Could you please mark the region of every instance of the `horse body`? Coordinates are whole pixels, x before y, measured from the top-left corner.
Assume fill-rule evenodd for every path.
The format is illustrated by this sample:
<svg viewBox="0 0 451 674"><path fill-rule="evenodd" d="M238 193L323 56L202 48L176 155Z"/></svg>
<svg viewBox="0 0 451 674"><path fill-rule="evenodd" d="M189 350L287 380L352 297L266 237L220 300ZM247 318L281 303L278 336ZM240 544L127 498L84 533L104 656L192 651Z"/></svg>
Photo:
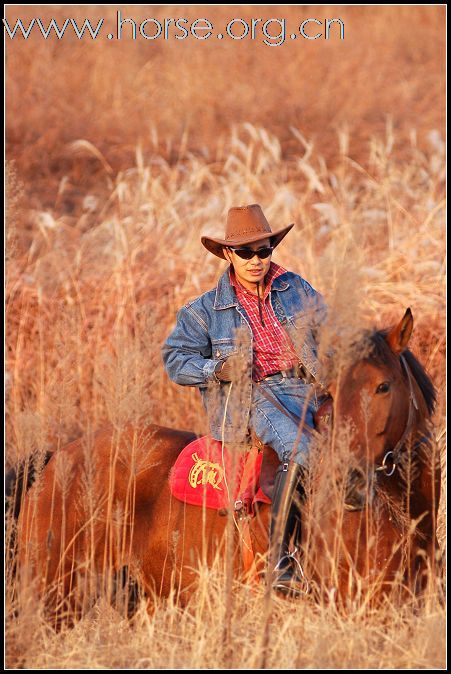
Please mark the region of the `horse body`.
<svg viewBox="0 0 451 674"><path fill-rule="evenodd" d="M18 522L19 565L22 579L37 579L39 594L45 597L49 613L82 614L86 597L94 595L99 579L103 579L103 589L115 572L127 566L132 577L139 579L144 591L150 596L169 596L176 586L181 600L186 599L195 587L197 562L201 559L211 565L223 542L228 520L216 510L188 505L171 497L168 480L169 472L182 448L197 437L191 433L152 425L138 430L130 426L119 433L110 428L96 434L90 441L77 440L54 454L41 476L25 495ZM267 543L260 518L253 521L255 549L263 552ZM269 508L263 504L260 511L269 522ZM238 571L240 564L239 555L235 554L235 565Z"/></svg>
<svg viewBox="0 0 451 674"><path fill-rule="evenodd" d="M171 497L168 474L182 448L195 438L194 434L151 425L144 428L107 429L87 439L78 440L56 452L38 479L25 496L18 521L19 569L22 577L37 581L40 594L45 597L49 611L55 614L63 606L73 614L84 612L86 597L92 596L99 581L104 584L112 572L126 567L149 595L168 596L175 588L183 601L196 587L196 567L199 559L211 565L224 543L227 530L233 539L235 573L240 572L239 533L219 511L188 505ZM412 355L407 357L414 373L415 415L409 408L409 380L399 364L398 353L405 350L405 335L399 327L377 340L377 353L358 360L332 388L334 399L334 429L351 418L354 427L346 449L350 464L344 464L343 479L332 477L337 460L335 448L326 447L313 472L303 510L302 542L306 576L329 595L338 595L342 604L365 593L375 602L400 584L408 592L418 592L418 580L434 561L437 544L435 535L437 511L440 493L440 469L437 460L433 466L424 440L433 404L433 391L419 375L419 365ZM260 504L249 526L254 551L261 564L268 546L269 505ZM396 447L410 422L408 437L396 459L400 462L392 475L384 463L387 452Z"/></svg>

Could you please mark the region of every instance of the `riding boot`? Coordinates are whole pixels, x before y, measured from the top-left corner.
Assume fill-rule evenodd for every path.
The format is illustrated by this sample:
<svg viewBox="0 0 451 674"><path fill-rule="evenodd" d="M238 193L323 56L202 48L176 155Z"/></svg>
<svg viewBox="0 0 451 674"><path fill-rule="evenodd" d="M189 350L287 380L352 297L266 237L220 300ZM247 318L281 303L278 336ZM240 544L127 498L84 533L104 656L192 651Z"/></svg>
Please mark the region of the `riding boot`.
<svg viewBox="0 0 451 674"><path fill-rule="evenodd" d="M297 550L290 554L289 547L290 539L295 533L295 542L300 541L301 514L297 502L300 496L300 488L299 483L303 473L303 467L294 462L284 462L276 471L272 501L270 532L269 572L272 576L271 581L273 588L279 591L292 596L298 596L307 592L308 588L301 565L295 554Z"/></svg>

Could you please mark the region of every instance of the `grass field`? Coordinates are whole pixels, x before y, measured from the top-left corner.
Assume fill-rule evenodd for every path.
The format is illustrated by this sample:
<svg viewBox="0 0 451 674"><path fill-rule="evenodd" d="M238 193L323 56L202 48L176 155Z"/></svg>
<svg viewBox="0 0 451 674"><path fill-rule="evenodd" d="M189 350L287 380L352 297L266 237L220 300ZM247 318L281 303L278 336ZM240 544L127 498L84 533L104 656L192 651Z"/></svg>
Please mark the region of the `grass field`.
<svg viewBox="0 0 451 674"><path fill-rule="evenodd" d="M208 7L208 14L218 25L233 16L285 16L289 22L311 14L319 18L340 14L346 26L345 42L287 43L276 49L248 42L218 43L83 43L74 38L8 40L6 47L6 433L7 467L111 423L119 426L146 421L207 434L207 422L196 390L169 383L159 352L182 303L213 287L225 265L200 245L200 234L221 235L228 207L259 202L274 229L295 221L296 226L277 250L274 260L307 279L324 296L342 328L384 327L399 321L408 306L416 321L411 347L434 381L439 396L433 429L446 477L445 276L444 7ZM8 668L201 668L341 668L445 668L445 609L434 595L421 607L387 605L378 610L353 609L344 617L329 606L273 600L270 647L263 663L262 592L235 583L232 602L226 595L220 562L213 570L200 569L198 598L185 611L170 598L148 615L143 604L131 624L103 601L73 629L55 634L42 619L42 608L29 593L18 616L13 616L13 578L6 589ZM27 6L7 9L7 18L94 16L114 8ZM203 16L207 8L127 7L128 17ZM445 548L446 502L442 496L438 527L439 542ZM223 621L231 619L232 631L224 644Z"/></svg>

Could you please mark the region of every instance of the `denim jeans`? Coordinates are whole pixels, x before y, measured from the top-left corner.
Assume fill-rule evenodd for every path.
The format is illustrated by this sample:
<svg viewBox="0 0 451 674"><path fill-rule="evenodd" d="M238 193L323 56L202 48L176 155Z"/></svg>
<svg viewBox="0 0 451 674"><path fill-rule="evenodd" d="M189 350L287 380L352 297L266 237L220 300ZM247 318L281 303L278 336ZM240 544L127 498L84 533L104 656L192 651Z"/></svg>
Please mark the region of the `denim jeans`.
<svg viewBox="0 0 451 674"><path fill-rule="evenodd" d="M276 452L281 462L292 461L305 466L308 460L311 435L306 428L314 428L313 416L317 409L316 395L310 390L311 386L296 378L287 378L280 374L276 374L253 386L251 421L250 425L262 443L270 445ZM300 433L299 424L287 416L281 411L262 394L258 387L264 387L269 393L270 398L274 396L282 406L301 420L306 406L304 423Z"/></svg>

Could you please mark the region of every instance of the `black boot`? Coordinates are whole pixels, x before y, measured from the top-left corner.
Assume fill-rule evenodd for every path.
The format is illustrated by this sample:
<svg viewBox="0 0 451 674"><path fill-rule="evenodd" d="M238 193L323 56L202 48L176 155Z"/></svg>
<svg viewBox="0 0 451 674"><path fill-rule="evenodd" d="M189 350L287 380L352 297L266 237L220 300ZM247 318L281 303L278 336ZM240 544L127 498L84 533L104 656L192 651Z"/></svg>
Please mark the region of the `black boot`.
<svg viewBox="0 0 451 674"><path fill-rule="evenodd" d="M298 502L303 492L300 482L303 472L302 466L293 462L285 462L276 471L272 501L270 533L270 543L269 566L270 581L275 590L294 596L299 596L308 592L308 584L305 579L300 562L295 555L297 550L290 554L289 543L294 532L296 541L300 541L301 535L301 517Z"/></svg>

